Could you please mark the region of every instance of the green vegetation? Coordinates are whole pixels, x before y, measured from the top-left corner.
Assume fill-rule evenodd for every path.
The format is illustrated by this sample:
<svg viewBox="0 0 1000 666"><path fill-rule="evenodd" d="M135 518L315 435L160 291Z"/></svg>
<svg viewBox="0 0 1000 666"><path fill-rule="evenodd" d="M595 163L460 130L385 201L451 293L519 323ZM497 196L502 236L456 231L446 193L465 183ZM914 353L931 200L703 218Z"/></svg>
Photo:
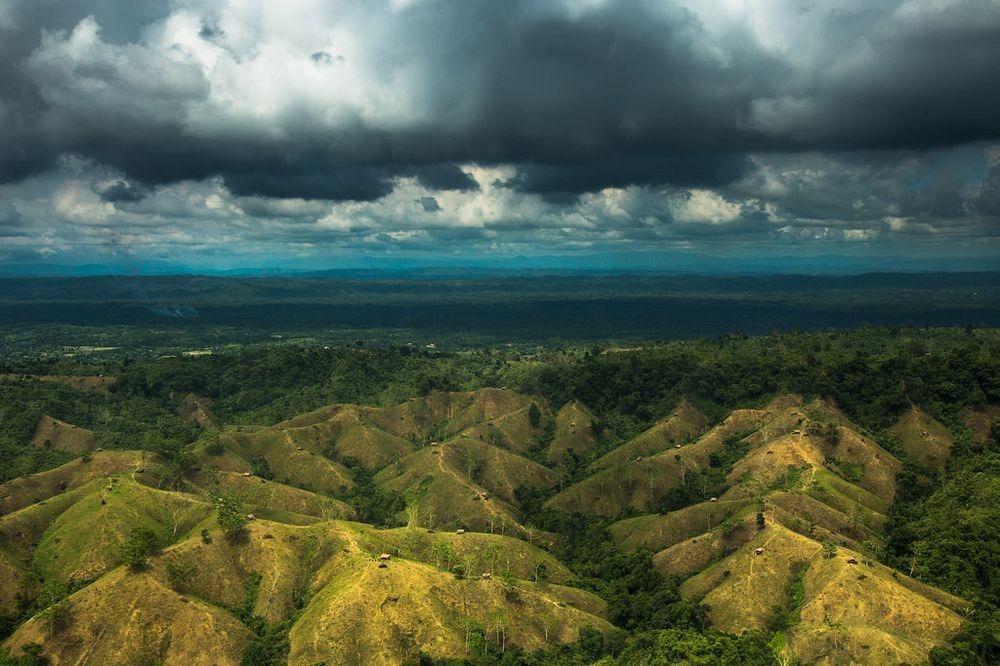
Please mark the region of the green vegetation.
<svg viewBox="0 0 1000 666"><path fill-rule="evenodd" d="M122 562L133 570L141 569L146 563L148 556L157 549L157 539L156 534L147 528L137 527L130 531L122 547Z"/></svg>
<svg viewBox="0 0 1000 666"><path fill-rule="evenodd" d="M501 348L456 352L404 346L331 348L280 346L203 356L85 363L45 356L11 361L0 381L0 459L6 474L0 495L0 606L3 634L21 660L82 644L73 632L120 600L144 599L226 625L234 643L228 658L248 664L276 664L336 653L342 660L369 650L390 662L500 664L774 663L828 644L839 659L858 659L865 633L880 650L879 636L898 635L899 654L940 664L997 662L1000 595L1000 427L964 426L969 413L988 420L1000 401L1000 331L903 327L643 344L637 347ZM878 603L908 605L930 627L918 641L909 625L883 628ZM88 430L92 445L76 454L44 444L57 423ZM445 638L445 652L420 655L427 642L413 611ZM183 645L174 627L149 648L151 661ZM115 379L82 389L65 379L76 371ZM859 601L856 611L843 610L834 588ZM320 641L320 628L344 621Z"/></svg>
<svg viewBox="0 0 1000 666"><path fill-rule="evenodd" d="M215 500L218 524L229 539L234 540L242 534L247 523L247 516L242 498L230 492L219 493Z"/></svg>

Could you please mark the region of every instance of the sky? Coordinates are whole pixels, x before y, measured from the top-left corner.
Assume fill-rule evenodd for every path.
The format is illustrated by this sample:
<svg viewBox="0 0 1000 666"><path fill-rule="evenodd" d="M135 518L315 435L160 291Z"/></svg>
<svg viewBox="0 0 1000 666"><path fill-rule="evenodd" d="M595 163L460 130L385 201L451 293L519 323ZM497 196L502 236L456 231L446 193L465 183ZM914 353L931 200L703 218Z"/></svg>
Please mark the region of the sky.
<svg viewBox="0 0 1000 666"><path fill-rule="evenodd" d="M56 265L130 271L431 265L673 268L699 261L833 267L936 266L1000 266L1000 0L282 0L0 0L0 272Z"/></svg>

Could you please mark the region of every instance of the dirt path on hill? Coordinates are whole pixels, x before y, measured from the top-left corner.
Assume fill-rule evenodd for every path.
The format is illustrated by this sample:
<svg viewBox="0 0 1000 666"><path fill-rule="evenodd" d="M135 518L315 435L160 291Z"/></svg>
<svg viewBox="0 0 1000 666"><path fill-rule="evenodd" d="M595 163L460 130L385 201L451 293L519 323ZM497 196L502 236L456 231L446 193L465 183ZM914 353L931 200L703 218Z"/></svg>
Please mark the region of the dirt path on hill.
<svg viewBox="0 0 1000 666"><path fill-rule="evenodd" d="M752 583L754 563L755 559L760 556L756 555L756 553L751 553L750 556L748 574L746 583L747 591L747 598L752 598ZM777 537L777 533L770 536L760 547L764 549L762 555L766 554L768 545L773 539Z"/></svg>

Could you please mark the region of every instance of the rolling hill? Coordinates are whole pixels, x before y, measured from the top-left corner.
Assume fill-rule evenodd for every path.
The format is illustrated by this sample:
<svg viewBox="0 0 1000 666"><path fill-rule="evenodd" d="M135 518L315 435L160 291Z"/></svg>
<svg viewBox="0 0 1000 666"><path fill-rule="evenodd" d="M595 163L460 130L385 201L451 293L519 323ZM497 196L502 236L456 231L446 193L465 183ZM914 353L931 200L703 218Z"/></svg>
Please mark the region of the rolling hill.
<svg viewBox="0 0 1000 666"><path fill-rule="evenodd" d="M649 515L618 521L609 532L627 551L642 548L654 551L653 563L662 573L685 578L680 594L707 606L711 624L727 632L785 630L788 649L808 663L901 663L923 660L930 648L951 638L958 630L966 603L876 563L872 554L880 548L886 512L895 494L895 476L902 463L861 433L833 405L785 400L783 408L753 415L734 413L737 422L755 426L741 441L749 448L730 468L720 496L660 515ZM926 449L918 449L912 455L924 457ZM911 423L912 411L901 423Z"/></svg>
<svg viewBox="0 0 1000 666"><path fill-rule="evenodd" d="M609 633L609 602L582 588L577 575L554 555L560 536L533 527L531 501L555 515L580 514L617 519L607 530L615 545L627 553L648 552L657 572L678 579L681 598L704 608L712 628L731 633L770 631L779 659L794 657L805 663L915 663L960 631L968 603L878 563L901 462L828 401L779 394L762 407L735 410L714 425L686 399L644 432L602 456L597 414L575 399L554 410L545 400L500 389L434 393L387 408L336 403L268 426L219 425L202 399L185 397L180 411L206 431L182 461L143 451L92 451L86 432L45 416L36 429L52 445L84 454L67 464L0 485L0 614L23 616L3 646L15 654L36 649L52 663L239 663L268 630L287 638L287 663L398 664L423 654L456 659L513 646L529 651L575 641L586 627ZM925 466L943 467L954 439L944 426L914 407L889 431L901 440L907 458ZM359 492L399 498L385 528L357 522ZM122 546L139 530L154 540L145 566L124 567ZM216 509L219 497L235 498L246 525L225 533ZM579 481L559 491L566 455L579 462ZM45 607L31 607L53 585L71 593Z"/></svg>

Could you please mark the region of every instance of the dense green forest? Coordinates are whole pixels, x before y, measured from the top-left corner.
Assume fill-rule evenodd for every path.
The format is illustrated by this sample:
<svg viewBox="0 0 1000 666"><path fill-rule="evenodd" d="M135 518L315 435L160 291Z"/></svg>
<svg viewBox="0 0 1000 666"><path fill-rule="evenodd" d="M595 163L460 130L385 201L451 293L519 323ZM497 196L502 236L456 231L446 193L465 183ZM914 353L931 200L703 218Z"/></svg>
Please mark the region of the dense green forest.
<svg viewBox="0 0 1000 666"><path fill-rule="evenodd" d="M683 397L715 421L734 408L761 405L780 392L828 398L887 449L902 456L901 444L886 429L916 403L956 433L956 444L946 466L936 470L905 463L881 561L973 602L964 631L950 644L931 654L933 664L986 664L1000 661L1000 428L996 423L983 444L975 444L960 414L1000 404L1000 329L868 326L841 332L793 332L754 337L742 335L621 347L598 345L545 349L485 348L459 352L408 346L320 348L288 345L203 356L90 362L46 354L6 360L0 374L0 464L4 481L63 464L73 455L29 443L43 414L92 431L97 448L142 449L160 454L184 476L192 447L205 443L206 431L178 411L191 394L209 400L215 417L224 423L269 425L333 402L390 406L429 392L509 387L558 408L574 398L588 405L596 415L601 444L584 459L569 454L556 467L569 481L593 460L663 418ZM561 513L542 506L549 494L521 495L525 523L556 536L551 551L579 577L576 584L605 598L615 633L583 632L578 642L531 655L484 641L478 664L606 664L703 663L774 664L773 635L750 633L738 637L707 630L703 608L680 598L677 580L657 574L646 551L624 554L611 543L607 518ZM356 469L357 485L348 500L366 522L390 524L400 506L398 497L378 489L364 471ZM115 378L106 391L82 391L39 376L103 375ZM282 655L282 634L262 625L260 654ZM5 633L16 627L17 618L6 618ZM453 663L425 656L418 663Z"/></svg>

